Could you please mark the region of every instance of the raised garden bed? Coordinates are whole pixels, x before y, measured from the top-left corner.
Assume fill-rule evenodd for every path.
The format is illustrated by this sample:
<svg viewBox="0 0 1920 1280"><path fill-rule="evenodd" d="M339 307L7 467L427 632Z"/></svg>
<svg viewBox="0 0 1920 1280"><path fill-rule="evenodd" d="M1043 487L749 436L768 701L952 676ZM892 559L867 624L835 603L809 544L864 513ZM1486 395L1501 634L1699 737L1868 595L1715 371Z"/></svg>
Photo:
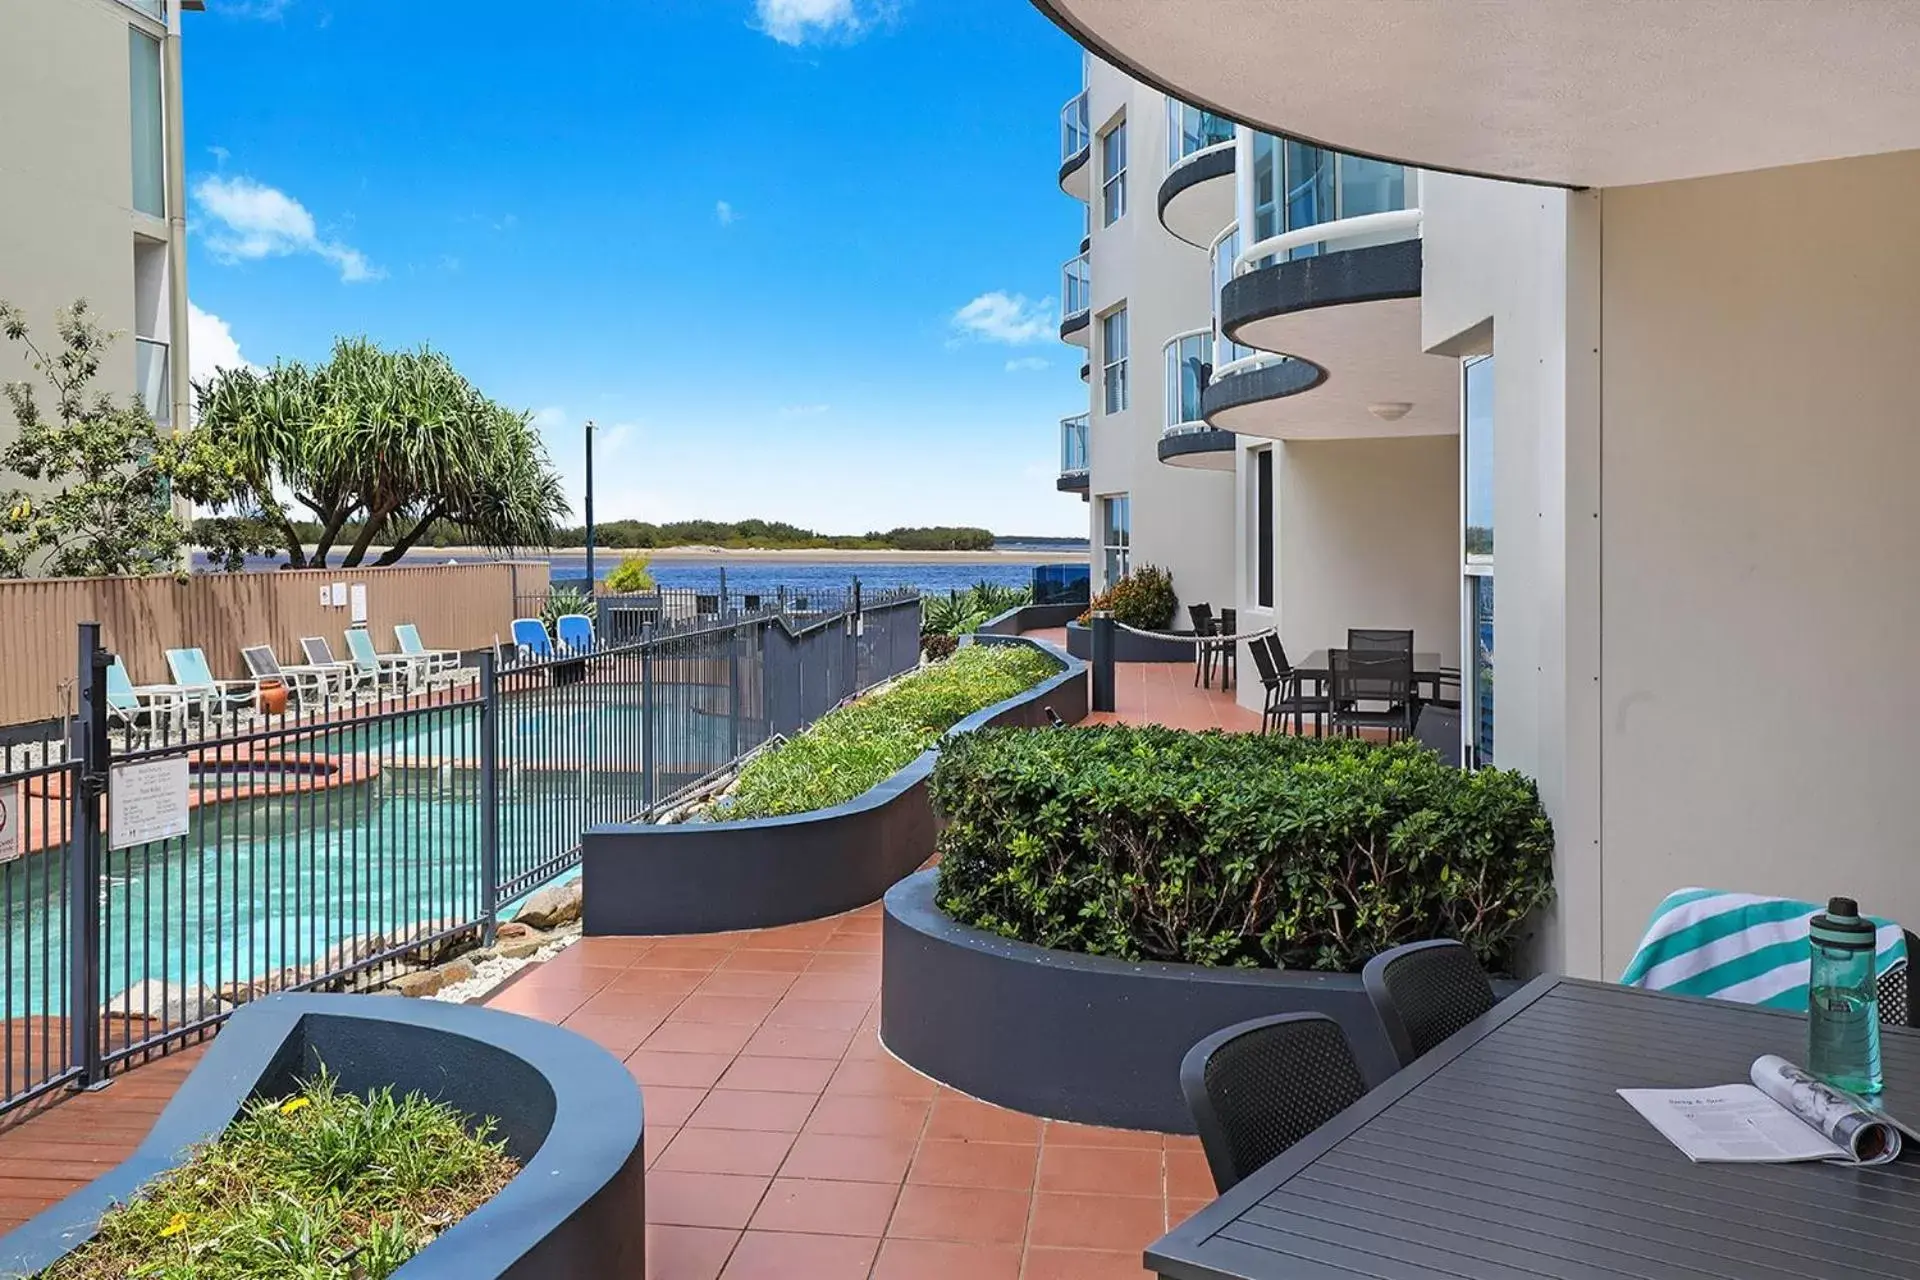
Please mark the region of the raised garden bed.
<svg viewBox="0 0 1920 1280"><path fill-rule="evenodd" d="M1195 657L1191 632L1171 634L1167 636L1147 636L1116 627L1114 660L1119 663L1191 663ZM1067 623L1067 649L1072 656L1088 661L1092 659L1092 633L1090 627L1076 621Z"/></svg>
<svg viewBox="0 0 1920 1280"><path fill-rule="evenodd" d="M875 786L850 801L805 813L742 821L600 827L587 831L583 839L584 929L588 935L644 935L698 933L770 927L834 915L878 900L889 887L921 866L931 854L938 828L924 789L938 753L929 750ZM1059 673L1014 696L967 716L947 730L946 739L987 726L1040 726L1048 723L1047 707L1068 723L1083 719L1088 707L1087 667L1052 646L1033 639L982 637L980 643L1032 646L1063 664Z"/></svg>
<svg viewBox="0 0 1920 1280"><path fill-rule="evenodd" d="M487 1117L519 1171L503 1188L390 1274L397 1280L540 1280L587 1275L639 1275L644 1272L643 1125L640 1090L624 1066L592 1042L557 1027L497 1011L431 1002L351 996L279 995L252 1002L233 1015L135 1153L112 1171L0 1239L0 1275L35 1275L93 1238L102 1214L224 1133L251 1099L291 1097L325 1068L340 1091L363 1097L385 1088L400 1096L415 1092L453 1108L476 1127Z"/></svg>

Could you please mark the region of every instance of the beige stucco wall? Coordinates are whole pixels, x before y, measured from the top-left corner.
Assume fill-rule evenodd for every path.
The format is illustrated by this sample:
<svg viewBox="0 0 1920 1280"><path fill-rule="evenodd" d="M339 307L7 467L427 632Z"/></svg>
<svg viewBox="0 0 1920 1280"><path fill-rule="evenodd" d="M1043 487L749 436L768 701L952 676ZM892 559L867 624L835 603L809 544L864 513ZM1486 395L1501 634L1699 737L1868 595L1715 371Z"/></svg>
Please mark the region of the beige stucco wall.
<svg viewBox="0 0 1920 1280"><path fill-rule="evenodd" d="M164 28L113 0L0 3L0 119L9 122L0 139L0 296L22 308L38 343L54 344L54 312L84 296L103 325L121 333L95 381L97 389L124 397L134 388L134 239L136 232L164 242L169 234L166 222L133 211L128 28L135 25L158 37ZM29 376L16 344L0 342L0 382ZM11 411L0 405L0 439L10 438L15 426ZM154 334L167 338L167 308L161 307Z"/></svg>
<svg viewBox="0 0 1920 1280"><path fill-rule="evenodd" d="M1100 572L1100 495L1130 493L1133 564L1153 563L1169 570L1182 606L1195 601L1210 602L1216 610L1235 601L1233 472L1172 467L1159 461L1157 447L1165 416L1164 344L1176 334L1211 326L1211 279L1207 254L1173 237L1157 220L1157 193L1167 166L1167 117L1164 97L1094 59L1089 70L1089 112L1095 135L1091 160L1093 337L1091 348L1090 515L1096 575ZM1105 414L1101 378L1100 316L1124 301L1128 308L1130 408L1123 414ZM1111 227L1101 226L1099 135L1123 109L1128 122L1128 212Z"/></svg>
<svg viewBox="0 0 1920 1280"><path fill-rule="evenodd" d="M1669 889L1696 884L1812 898L1850 893L1872 912L1920 924L1920 838L1916 838L1915 725L1920 723L1920 504L1914 368L1920 345L1920 260L1912 213L1920 204L1920 151L1604 193L1603 455L1604 887L1605 967L1615 974L1629 955L1651 907Z"/></svg>
<svg viewBox="0 0 1920 1280"><path fill-rule="evenodd" d="M1458 663L1460 594L1458 558L1458 442L1456 437L1410 437L1399 439L1292 442L1280 446L1277 468L1279 539L1278 572L1279 630L1290 657L1301 658L1314 649L1344 645L1348 628L1413 628L1417 651L1439 651L1448 664Z"/></svg>

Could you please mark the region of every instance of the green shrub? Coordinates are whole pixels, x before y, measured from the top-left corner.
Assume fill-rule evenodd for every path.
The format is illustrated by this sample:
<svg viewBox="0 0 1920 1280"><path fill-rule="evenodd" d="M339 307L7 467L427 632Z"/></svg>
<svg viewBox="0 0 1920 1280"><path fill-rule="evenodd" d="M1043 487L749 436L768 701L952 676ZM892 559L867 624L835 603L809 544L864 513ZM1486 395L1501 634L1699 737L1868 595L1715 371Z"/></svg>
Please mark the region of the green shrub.
<svg viewBox="0 0 1920 1280"><path fill-rule="evenodd" d="M1172 624L1178 603L1169 572L1151 565L1143 565L1132 570L1093 599L1079 620L1084 624L1089 621L1094 611L1111 610L1118 622L1141 630L1164 631Z"/></svg>
<svg viewBox="0 0 1920 1280"><path fill-rule="evenodd" d="M851 800L911 762L946 730L969 714L1012 696L1059 672L1059 663L1026 645L978 645L965 648L949 659L908 676L876 694L830 712L802 734L753 760L742 772L736 791L712 816L720 820L759 818L806 812Z"/></svg>
<svg viewBox="0 0 1920 1280"><path fill-rule="evenodd" d="M604 579L604 586L608 592L618 594L652 592L657 584L650 572L650 559L644 554L636 553L623 558Z"/></svg>
<svg viewBox="0 0 1920 1280"><path fill-rule="evenodd" d="M931 595L923 597L922 636L942 635L955 637L969 634L994 617L1011 609L1031 603L1031 588L999 585L983 581L963 592L955 591L945 596Z"/></svg>
<svg viewBox="0 0 1920 1280"><path fill-rule="evenodd" d="M551 588L539 618L550 633L556 632L558 618L571 614L578 614L593 618L597 611L595 598L580 588L569 586Z"/></svg>
<svg viewBox="0 0 1920 1280"><path fill-rule="evenodd" d="M1117 727L1063 731L985 730L945 749L931 781L931 799L948 824L940 838L939 905L962 923L1047 947L1139 960L1357 971L1372 954L1402 943L1441 936L1461 939L1494 971L1509 972L1526 916L1551 898L1552 829L1531 780L1504 770L1464 773L1413 742L1383 748L1360 742Z"/></svg>

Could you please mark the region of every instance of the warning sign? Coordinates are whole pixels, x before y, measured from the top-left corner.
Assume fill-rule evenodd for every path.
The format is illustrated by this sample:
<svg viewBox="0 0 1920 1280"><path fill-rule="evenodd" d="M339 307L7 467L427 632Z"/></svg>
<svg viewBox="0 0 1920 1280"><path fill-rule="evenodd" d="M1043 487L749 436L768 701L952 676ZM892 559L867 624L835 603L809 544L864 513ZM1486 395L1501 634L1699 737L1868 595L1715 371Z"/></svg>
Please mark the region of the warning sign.
<svg viewBox="0 0 1920 1280"><path fill-rule="evenodd" d="M189 769L185 755L113 766L109 786L109 824L110 848L117 849L183 836L189 831Z"/></svg>
<svg viewBox="0 0 1920 1280"><path fill-rule="evenodd" d="M0 787L0 864L19 858L23 850L22 845L21 824L24 818L19 785Z"/></svg>

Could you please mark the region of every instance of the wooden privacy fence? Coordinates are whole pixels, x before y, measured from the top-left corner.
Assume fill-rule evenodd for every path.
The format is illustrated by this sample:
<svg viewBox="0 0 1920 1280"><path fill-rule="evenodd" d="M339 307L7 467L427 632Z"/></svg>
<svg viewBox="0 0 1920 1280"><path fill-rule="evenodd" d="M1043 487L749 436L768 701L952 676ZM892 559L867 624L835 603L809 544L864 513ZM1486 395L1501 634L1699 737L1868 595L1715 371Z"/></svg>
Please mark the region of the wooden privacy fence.
<svg viewBox="0 0 1920 1280"><path fill-rule="evenodd" d="M412 621L427 647L471 651L507 637L517 592L545 591L548 568L542 563L498 563L194 575L183 583L174 577L0 580L0 726L36 722L69 714L76 663L77 625L84 620L101 622L105 646L121 658L135 684L170 682L164 650L192 645L203 649L216 678L245 677L241 647L270 643L283 664L302 662L298 641L302 636L325 635L338 658L346 655L343 633L354 624L356 588L364 588L366 622L380 651L397 649L393 625ZM341 604L334 605L335 585L345 586Z"/></svg>

